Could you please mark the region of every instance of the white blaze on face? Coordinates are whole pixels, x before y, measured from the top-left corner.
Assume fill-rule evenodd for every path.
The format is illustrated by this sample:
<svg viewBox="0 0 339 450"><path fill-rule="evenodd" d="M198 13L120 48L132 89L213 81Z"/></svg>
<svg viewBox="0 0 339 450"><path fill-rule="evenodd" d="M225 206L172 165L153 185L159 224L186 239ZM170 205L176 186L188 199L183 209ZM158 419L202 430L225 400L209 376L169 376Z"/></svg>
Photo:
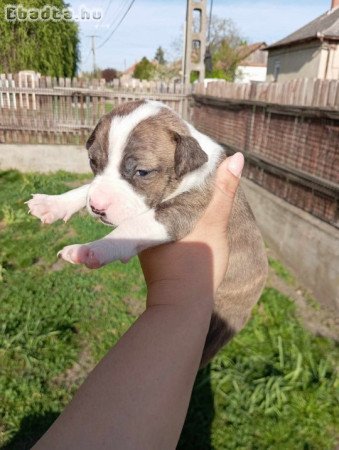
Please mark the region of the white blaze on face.
<svg viewBox="0 0 339 450"><path fill-rule="evenodd" d="M102 174L96 176L90 187L87 204L90 212L89 204L95 205L96 209L105 211L107 221L115 225L119 225L122 221L145 212L148 208L143 197L135 191L129 183L121 177L120 170L120 166L123 156L126 144L131 133L140 122L158 113L164 105L158 102L149 101L134 110L130 115L113 117L109 133L109 147L108 164Z"/></svg>

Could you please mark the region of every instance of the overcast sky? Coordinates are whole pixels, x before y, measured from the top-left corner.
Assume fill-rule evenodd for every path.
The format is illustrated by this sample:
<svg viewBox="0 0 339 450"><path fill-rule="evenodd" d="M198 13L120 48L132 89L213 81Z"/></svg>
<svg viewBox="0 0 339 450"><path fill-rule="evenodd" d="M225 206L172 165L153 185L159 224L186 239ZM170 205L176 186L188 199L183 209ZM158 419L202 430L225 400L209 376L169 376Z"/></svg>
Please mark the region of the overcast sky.
<svg viewBox="0 0 339 450"><path fill-rule="evenodd" d="M93 19L79 21L80 28L81 48L82 61L80 66L80 70L89 70L92 65L92 56L90 52L90 40L87 36L93 34L97 35L96 42L97 48L97 64L100 68L113 67L119 70L123 70L133 64L143 56L153 59L156 49L159 45L169 50L174 39L179 36L185 19L186 7L186 0L136 0L130 11L121 25L106 44L99 48L114 28L128 6L131 0L97 0L92 2L84 0L71 0L70 5L77 15L82 7L89 11L101 11L102 18L98 20ZM330 0L214 0L213 13L222 18L231 18L237 26L242 36L250 42L264 41L269 44L284 37L315 18L330 8Z"/></svg>

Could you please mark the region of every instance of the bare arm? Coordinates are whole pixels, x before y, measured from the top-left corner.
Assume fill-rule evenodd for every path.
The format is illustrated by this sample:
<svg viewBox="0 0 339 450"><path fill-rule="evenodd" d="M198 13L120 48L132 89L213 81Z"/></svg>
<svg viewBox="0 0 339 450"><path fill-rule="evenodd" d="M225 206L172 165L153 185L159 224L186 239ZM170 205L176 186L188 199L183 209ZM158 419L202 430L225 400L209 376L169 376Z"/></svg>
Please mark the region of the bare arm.
<svg viewBox="0 0 339 450"><path fill-rule="evenodd" d="M238 181L226 168L239 175L242 167L242 159L238 158L219 168L215 193L209 206L193 232L181 241L147 250L140 257L148 289L147 308L144 313L91 373L79 390L70 404L34 448L52 450L56 449L149 450L173 450L177 443L186 413L195 376L199 365L212 311L214 295L226 271L228 259L227 239L225 231Z"/></svg>
<svg viewBox="0 0 339 450"><path fill-rule="evenodd" d="M208 328L212 302L211 296L203 299L189 298L185 297L177 291L173 292L169 286L164 290L150 290L148 297L149 306L146 311L92 372L75 396L72 402L37 445L35 449L83 449L159 450L174 449L184 420L194 380ZM173 294L177 295L178 305L172 305ZM166 304L157 304L158 295Z"/></svg>

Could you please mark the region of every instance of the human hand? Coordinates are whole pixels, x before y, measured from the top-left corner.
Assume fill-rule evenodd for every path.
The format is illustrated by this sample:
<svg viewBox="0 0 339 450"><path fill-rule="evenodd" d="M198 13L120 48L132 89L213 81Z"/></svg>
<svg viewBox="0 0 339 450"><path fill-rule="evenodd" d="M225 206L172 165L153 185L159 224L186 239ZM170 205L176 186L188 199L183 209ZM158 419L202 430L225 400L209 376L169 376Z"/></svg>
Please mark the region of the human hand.
<svg viewBox="0 0 339 450"><path fill-rule="evenodd" d="M162 289L167 286L171 289L187 289L187 296L194 298L195 292L206 292L207 297L211 298L211 292L215 294L226 273L229 256L227 233L227 227L231 212L234 199L239 183L245 159L241 153L237 153L231 157L228 157L219 167L216 174L214 191L211 202L191 233L181 240L173 243L162 245L145 250L139 256L148 289L160 284ZM158 302L162 300L158 296L154 296Z"/></svg>

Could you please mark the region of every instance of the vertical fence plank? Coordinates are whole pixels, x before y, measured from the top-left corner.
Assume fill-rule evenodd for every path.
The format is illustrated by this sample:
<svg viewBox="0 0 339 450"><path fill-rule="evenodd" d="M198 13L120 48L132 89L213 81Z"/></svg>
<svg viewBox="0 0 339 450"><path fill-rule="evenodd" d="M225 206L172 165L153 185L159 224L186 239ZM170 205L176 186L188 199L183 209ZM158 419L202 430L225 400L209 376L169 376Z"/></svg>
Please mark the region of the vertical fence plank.
<svg viewBox="0 0 339 450"><path fill-rule="evenodd" d="M0 74L0 142L74 143L78 141L82 143L102 115L109 111L108 105L114 106L131 100L143 98L155 99L163 101L184 117L189 118L188 99L180 83L170 83L137 80L123 81L116 79L106 88L105 80L95 80L45 77L31 72L21 72L17 74ZM266 83L236 84L222 80L206 83L196 83L193 87L193 92L198 95L206 95L238 101L247 100L295 106L328 108L339 111L339 81L301 79L283 83Z"/></svg>

